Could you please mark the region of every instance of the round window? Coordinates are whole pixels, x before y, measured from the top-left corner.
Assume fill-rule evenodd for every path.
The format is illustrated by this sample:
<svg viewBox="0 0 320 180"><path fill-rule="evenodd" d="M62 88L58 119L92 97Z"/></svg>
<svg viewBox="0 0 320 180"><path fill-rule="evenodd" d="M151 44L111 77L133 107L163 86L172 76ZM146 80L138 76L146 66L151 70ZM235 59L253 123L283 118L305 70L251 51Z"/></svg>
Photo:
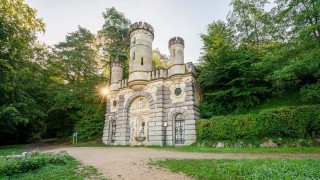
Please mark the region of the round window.
<svg viewBox="0 0 320 180"><path fill-rule="evenodd" d="M113 106L116 107L117 105L117 101L115 99L113 102Z"/></svg>
<svg viewBox="0 0 320 180"><path fill-rule="evenodd" d="M177 96L181 95L182 91L182 89L181 88L177 88L174 90L174 94Z"/></svg>

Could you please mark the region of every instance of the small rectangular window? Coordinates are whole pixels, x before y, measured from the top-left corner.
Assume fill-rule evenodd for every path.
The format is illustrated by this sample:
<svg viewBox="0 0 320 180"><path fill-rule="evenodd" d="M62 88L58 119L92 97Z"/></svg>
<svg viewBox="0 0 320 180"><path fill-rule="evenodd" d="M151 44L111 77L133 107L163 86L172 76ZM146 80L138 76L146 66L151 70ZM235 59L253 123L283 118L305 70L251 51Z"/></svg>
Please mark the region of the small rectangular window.
<svg viewBox="0 0 320 180"><path fill-rule="evenodd" d="M133 52L133 60L135 60L135 52Z"/></svg>
<svg viewBox="0 0 320 180"><path fill-rule="evenodd" d="M141 65L143 65L143 58L141 58Z"/></svg>

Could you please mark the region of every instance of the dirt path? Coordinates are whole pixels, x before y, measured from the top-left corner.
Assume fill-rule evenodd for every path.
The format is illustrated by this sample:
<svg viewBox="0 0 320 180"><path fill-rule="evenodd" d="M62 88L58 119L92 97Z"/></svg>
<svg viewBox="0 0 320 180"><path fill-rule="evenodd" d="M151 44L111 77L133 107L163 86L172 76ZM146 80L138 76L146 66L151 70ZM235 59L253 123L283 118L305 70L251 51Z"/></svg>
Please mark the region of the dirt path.
<svg viewBox="0 0 320 180"><path fill-rule="evenodd" d="M94 147L66 147L48 151L55 151L66 150L71 155L85 164L93 166L99 169L99 171L103 173L105 177L116 180L117 179L133 180L151 179L191 179L182 174L178 174L170 172L169 171L148 166L148 162L151 160L156 160L168 158L181 159L236 159L247 158L251 159L266 158L320 158L320 154L258 154L236 153L197 153L177 152L147 148L139 147L100 147L102 148Z"/></svg>

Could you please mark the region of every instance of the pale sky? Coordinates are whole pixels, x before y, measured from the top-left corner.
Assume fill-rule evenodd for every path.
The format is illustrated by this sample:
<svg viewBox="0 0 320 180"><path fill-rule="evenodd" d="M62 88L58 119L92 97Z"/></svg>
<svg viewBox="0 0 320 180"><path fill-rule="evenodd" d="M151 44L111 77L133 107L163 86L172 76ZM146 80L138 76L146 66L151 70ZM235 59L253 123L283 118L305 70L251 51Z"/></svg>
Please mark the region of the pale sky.
<svg viewBox="0 0 320 180"><path fill-rule="evenodd" d="M168 44L169 39L175 36L179 36L183 38L185 42L185 62L192 62L196 63L200 56L202 45L200 34L205 33L207 25L220 19L225 20L228 13L231 9L229 5L231 0L143 0L24 0L28 5L38 11L37 16L42 19L46 25L46 33L43 35L39 35L39 40L44 42L49 45L56 44L61 41L64 41L68 32L76 31L79 25L90 30L94 34L101 29L104 21L102 15L106 8L114 7L121 12L133 23L139 21L145 21L153 26L155 33L155 37L153 43L153 49L159 48L162 53L169 55Z"/></svg>

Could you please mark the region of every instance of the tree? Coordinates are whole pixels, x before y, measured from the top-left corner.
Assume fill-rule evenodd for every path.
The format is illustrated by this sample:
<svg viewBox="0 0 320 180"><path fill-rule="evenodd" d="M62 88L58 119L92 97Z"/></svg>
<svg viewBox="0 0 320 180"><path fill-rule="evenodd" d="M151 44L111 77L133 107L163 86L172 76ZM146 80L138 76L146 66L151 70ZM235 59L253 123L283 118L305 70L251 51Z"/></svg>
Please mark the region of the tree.
<svg viewBox="0 0 320 180"><path fill-rule="evenodd" d="M125 60L128 60L129 54L130 42L130 38L128 33L129 27L131 22L124 15L124 14L118 11L113 7L105 10L107 11L103 13L103 17L105 21L102 28L98 33L101 49L102 47L102 60L105 66L109 68L109 72L111 72L111 62L116 61L120 61L124 63L124 76L127 76L128 66L128 62Z"/></svg>
<svg viewBox="0 0 320 180"><path fill-rule="evenodd" d="M62 62L64 68L61 73L64 74L64 79L70 83L74 84L83 80L87 81L90 80L91 75L95 74L100 71L98 71L98 62L97 58L98 58L97 48L95 48L95 36L88 30L79 26L77 31L70 33L66 36L66 41L55 45L56 49L57 59Z"/></svg>
<svg viewBox="0 0 320 180"><path fill-rule="evenodd" d="M43 123L45 116L44 110L37 104L38 98L35 97L40 94L36 93L42 86L32 87L32 84L41 84L41 67L31 61L34 54L33 48L35 44L36 37L35 33L44 31L44 25L41 19L36 17L36 10L31 8L21 0L12 1L8 0L1 0L0 5L0 63L1 74L0 83L0 141L2 143L11 143L24 142L28 139L38 138L43 130Z"/></svg>
<svg viewBox="0 0 320 180"><path fill-rule="evenodd" d="M218 21L209 25L208 30L208 34L201 35L204 45L204 50L205 52L199 67L199 73L197 81L201 86L204 92L204 96L200 106L201 113L203 117L210 117L213 115L225 114L233 112L233 111L251 107L257 104L266 97L269 91L267 86L263 79L263 73L258 69L257 62L261 61L258 56L250 51L236 47L232 40L233 38L230 28L225 23Z"/></svg>
<svg viewBox="0 0 320 180"><path fill-rule="evenodd" d="M155 69L161 69L159 68L167 69L169 66L169 58L165 55L160 52L159 49L155 49L155 51L154 49L152 53L153 67Z"/></svg>
<svg viewBox="0 0 320 180"><path fill-rule="evenodd" d="M270 62L265 62L266 65L272 63L273 70L269 73L268 78L277 90L284 91L291 89L300 90L302 99L307 100L314 100L320 102L319 96L317 96L319 88L320 72L319 68L320 64L319 58L320 54L319 47L320 49L320 25L319 21L320 17L320 2L316 0L279 0L275 2L278 4L273 10L275 17L275 22L279 28L280 32L282 29L285 41L272 51L268 57Z"/></svg>
<svg viewBox="0 0 320 180"><path fill-rule="evenodd" d="M276 22L281 25L286 31L286 39L288 40L295 37L300 36L312 36L320 46L320 2L317 0L276 0L277 6L273 10L276 16Z"/></svg>
<svg viewBox="0 0 320 180"><path fill-rule="evenodd" d="M105 106L98 95L97 87L101 85L105 78L98 64L98 49L95 47L96 43L96 37L88 30L79 26L77 31L69 33L66 37L66 40L57 44L50 59L48 68L50 79L54 79L50 83L47 89L48 103L49 108L48 113L49 118L46 123L48 126L47 131L48 135L66 139L73 131L78 131L79 135L79 140L95 140L102 136Z"/></svg>
<svg viewBox="0 0 320 180"><path fill-rule="evenodd" d="M270 32L272 24L271 21L271 17L269 13L264 10L264 6L269 2L266 0L232 0L231 5L233 6L233 10L229 13L227 18L228 24L230 28L234 34L233 38L237 45L247 46L249 48L253 48L257 50L263 46L263 44L268 43L271 39Z"/></svg>

